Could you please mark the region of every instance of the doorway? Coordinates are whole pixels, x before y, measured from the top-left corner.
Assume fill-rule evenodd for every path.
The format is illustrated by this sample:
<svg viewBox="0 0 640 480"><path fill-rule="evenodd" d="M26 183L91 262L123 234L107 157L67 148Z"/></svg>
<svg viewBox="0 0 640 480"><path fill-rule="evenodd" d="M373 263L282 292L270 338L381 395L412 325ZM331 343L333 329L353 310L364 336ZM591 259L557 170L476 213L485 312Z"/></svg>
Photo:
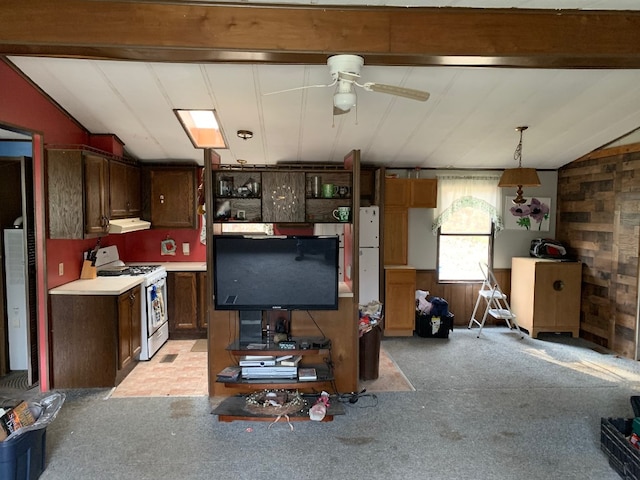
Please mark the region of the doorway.
<svg viewBox="0 0 640 480"><path fill-rule="evenodd" d="M36 262L35 245L33 169L33 162L31 156L0 156L0 167L3 173L0 177L0 255L2 259L0 266L0 384L21 389L33 387L39 380L37 329ZM26 143L30 152L32 143L28 142L0 142L4 146L0 151L0 155L20 150L17 143ZM7 143L11 144L11 148L6 147Z"/></svg>

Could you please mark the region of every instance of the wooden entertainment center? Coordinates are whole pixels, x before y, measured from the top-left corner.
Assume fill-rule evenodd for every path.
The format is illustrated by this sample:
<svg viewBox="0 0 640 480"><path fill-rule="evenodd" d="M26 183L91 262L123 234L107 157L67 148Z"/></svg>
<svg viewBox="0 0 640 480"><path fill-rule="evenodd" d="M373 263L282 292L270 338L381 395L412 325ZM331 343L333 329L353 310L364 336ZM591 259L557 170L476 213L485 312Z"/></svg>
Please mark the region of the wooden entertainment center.
<svg viewBox="0 0 640 480"><path fill-rule="evenodd" d="M299 381L295 379L226 382L217 380L217 376L225 367L238 364L238 357L245 351L237 346L240 326L238 310L216 310L213 305L213 279L208 279L209 305L209 396L230 397L262 389L292 388L307 393L318 393L323 390L331 393L356 391L358 387L358 307L357 288L352 287L358 284L358 230L360 199L360 164L359 151L352 151L345 157L344 165L326 165L302 164L267 166L245 165L236 167L222 166L215 152L207 151L204 165L211 164L211 169L205 168L205 182L210 182L205 206L211 217L209 231L214 235L222 235L222 225L232 222L276 223L281 229L312 227L314 223L342 223L344 227L344 281L340 284L337 310L292 310L290 336L296 338L310 338L325 335L330 341L330 347L302 349L298 344L294 353L302 355L301 365L325 365L328 370L314 381ZM321 177L323 182L335 185L335 194L327 197L314 194L314 177ZM347 222L339 222L331 213L339 206L350 206L351 216ZM286 350L273 350L274 346L270 344L264 351L254 350L254 355L269 354L274 352L290 353ZM207 242L207 262L214 258L212 242Z"/></svg>

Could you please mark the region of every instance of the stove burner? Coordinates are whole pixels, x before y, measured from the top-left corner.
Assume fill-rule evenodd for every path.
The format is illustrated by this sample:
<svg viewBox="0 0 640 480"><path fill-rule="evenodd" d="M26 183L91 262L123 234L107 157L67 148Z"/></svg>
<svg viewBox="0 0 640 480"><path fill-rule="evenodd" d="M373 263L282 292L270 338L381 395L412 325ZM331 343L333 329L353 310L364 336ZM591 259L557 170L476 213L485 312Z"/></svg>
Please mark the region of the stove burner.
<svg viewBox="0 0 640 480"><path fill-rule="evenodd" d="M152 272L160 268L160 266L158 265L146 265L142 266L129 266L128 268L130 276L131 275L144 275Z"/></svg>

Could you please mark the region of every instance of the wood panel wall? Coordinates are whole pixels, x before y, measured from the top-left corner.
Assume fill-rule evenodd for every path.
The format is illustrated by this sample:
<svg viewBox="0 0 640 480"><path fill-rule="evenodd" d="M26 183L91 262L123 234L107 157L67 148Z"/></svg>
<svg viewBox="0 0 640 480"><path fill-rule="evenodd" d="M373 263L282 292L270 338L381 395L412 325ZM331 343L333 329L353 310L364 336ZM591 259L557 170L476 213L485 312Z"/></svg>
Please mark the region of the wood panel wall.
<svg viewBox="0 0 640 480"><path fill-rule="evenodd" d="M446 300L449 304L449 310L455 315L454 322L454 326L468 326L470 318L478 296L478 292L481 286L481 282L475 283L462 283L440 284L436 282L436 270L419 270L416 274L416 289L430 291L430 295L440 297ZM494 274L502 290L508 295L510 295L511 284L510 281L510 269L500 269L494 270ZM494 319L493 317L488 317L486 324L505 325L504 321Z"/></svg>
<svg viewBox="0 0 640 480"><path fill-rule="evenodd" d="M568 246L571 253L584 263L582 283L581 314L581 337L611 349L623 356L635 359L637 327L639 233L640 223L640 143L634 145L599 151L577 160L561 168L558 174L558 193L557 238Z"/></svg>

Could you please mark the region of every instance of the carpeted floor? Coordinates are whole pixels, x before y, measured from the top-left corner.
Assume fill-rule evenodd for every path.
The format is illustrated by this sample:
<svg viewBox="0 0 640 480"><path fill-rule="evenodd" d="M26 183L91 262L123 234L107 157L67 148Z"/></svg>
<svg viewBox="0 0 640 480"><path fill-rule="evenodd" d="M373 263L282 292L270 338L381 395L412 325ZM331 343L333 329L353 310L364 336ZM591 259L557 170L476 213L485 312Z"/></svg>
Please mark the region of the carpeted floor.
<svg viewBox="0 0 640 480"><path fill-rule="evenodd" d="M414 386L414 391L376 393L344 404L346 413L327 423L297 422L293 431L283 420L269 427L268 423L240 421L228 423L218 422L207 396L183 397L115 398L107 390L67 391L67 401L47 431L47 467L40 480L76 479L109 480L132 480L232 478L242 480L344 478L364 478L368 480L453 480L466 479L501 480L619 480L600 447L600 417L631 417L630 397L640 392L640 363L613 355L604 354L583 342L521 338L506 328L484 328L482 338L467 329L454 329L448 341L408 337L383 339L382 346Z"/></svg>

